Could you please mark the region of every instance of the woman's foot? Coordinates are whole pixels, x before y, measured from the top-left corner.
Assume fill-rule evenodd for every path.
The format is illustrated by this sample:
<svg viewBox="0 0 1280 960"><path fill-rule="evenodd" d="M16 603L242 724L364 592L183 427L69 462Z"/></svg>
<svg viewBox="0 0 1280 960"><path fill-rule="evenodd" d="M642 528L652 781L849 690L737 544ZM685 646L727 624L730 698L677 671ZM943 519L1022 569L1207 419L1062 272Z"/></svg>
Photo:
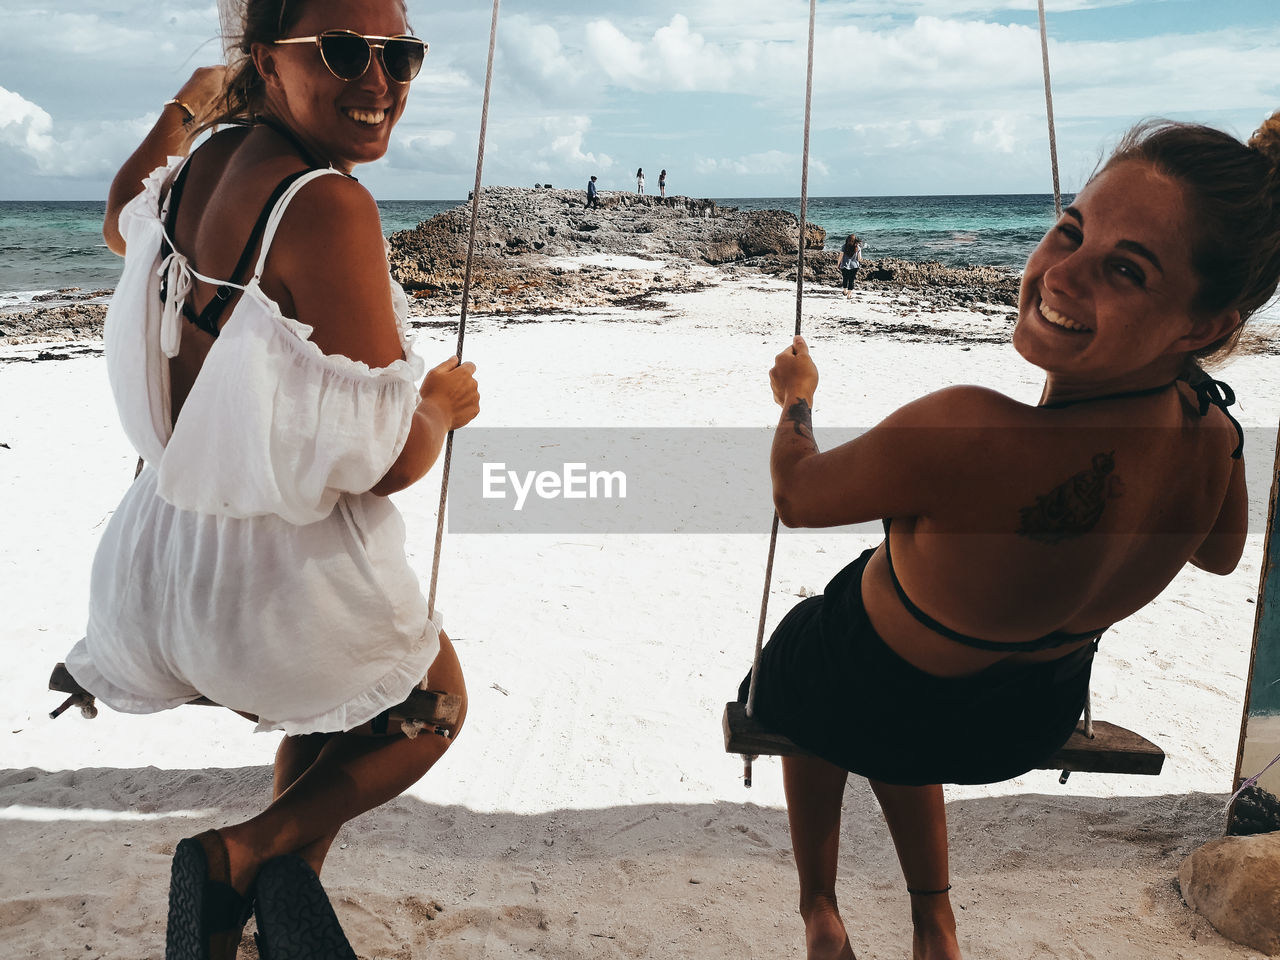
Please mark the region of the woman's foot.
<svg viewBox="0 0 1280 960"><path fill-rule="evenodd" d="M234 890L230 882L227 851L218 832L211 830L179 842L172 861L169 894L165 954L166 960L234 960L243 929L251 910L251 901L243 892Z"/></svg>
<svg viewBox="0 0 1280 960"><path fill-rule="evenodd" d="M261 852L248 845L245 841L243 825L237 825L221 828L218 832L221 836L227 852L229 867L230 885L243 896L250 889L263 862L274 854Z"/></svg>
<svg viewBox="0 0 1280 960"><path fill-rule="evenodd" d="M913 960L962 960L957 938L955 918L947 894L912 895L913 947Z"/></svg>
<svg viewBox="0 0 1280 960"><path fill-rule="evenodd" d="M302 858L293 854L271 859L262 865L257 884L258 943L261 960L358 960L316 874Z"/></svg>
<svg viewBox="0 0 1280 960"><path fill-rule="evenodd" d="M834 897L818 896L807 909L802 907L800 911L805 924L807 960L856 960Z"/></svg>

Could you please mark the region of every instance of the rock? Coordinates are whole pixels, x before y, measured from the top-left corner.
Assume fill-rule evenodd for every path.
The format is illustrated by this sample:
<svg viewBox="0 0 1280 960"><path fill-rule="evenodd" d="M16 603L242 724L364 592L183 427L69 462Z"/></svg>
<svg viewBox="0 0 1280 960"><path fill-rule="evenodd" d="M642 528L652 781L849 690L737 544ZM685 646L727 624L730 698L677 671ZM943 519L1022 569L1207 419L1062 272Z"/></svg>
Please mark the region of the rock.
<svg viewBox="0 0 1280 960"><path fill-rule="evenodd" d="M1232 808L1232 816L1230 826L1228 831L1230 835L1241 836L1280 831L1280 798L1255 784L1241 791Z"/></svg>
<svg viewBox="0 0 1280 960"><path fill-rule="evenodd" d="M1187 904L1208 919L1225 937L1271 956L1280 955L1280 832L1243 837L1226 837L1201 846L1183 861L1178 877L1182 897Z"/></svg>

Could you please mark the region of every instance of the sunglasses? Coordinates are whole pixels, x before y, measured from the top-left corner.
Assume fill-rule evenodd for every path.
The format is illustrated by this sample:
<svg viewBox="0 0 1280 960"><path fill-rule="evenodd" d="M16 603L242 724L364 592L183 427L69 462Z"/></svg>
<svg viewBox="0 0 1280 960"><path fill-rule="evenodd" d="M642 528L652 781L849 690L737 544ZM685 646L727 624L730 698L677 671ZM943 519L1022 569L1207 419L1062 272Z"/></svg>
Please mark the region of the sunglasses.
<svg viewBox="0 0 1280 960"><path fill-rule="evenodd" d="M408 83L418 75L429 46L421 39L406 35L391 37L362 35L346 30L330 30L314 36L276 40L275 45L314 43L319 49L322 61L333 76L344 81L354 81L363 76L370 66L375 48L388 79L401 84Z"/></svg>

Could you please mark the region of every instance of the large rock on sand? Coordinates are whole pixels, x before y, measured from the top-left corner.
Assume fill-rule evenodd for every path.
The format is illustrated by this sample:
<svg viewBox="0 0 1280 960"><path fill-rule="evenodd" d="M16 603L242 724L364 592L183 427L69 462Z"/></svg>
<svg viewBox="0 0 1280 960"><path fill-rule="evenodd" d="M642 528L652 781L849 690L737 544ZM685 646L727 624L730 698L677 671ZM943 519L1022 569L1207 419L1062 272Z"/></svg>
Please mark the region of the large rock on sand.
<svg viewBox="0 0 1280 960"><path fill-rule="evenodd" d="M1207 918L1225 937L1271 956L1280 955L1280 832L1243 837L1228 837L1208 843L1194 851L1182 864L1178 878L1183 898L1188 905Z"/></svg>

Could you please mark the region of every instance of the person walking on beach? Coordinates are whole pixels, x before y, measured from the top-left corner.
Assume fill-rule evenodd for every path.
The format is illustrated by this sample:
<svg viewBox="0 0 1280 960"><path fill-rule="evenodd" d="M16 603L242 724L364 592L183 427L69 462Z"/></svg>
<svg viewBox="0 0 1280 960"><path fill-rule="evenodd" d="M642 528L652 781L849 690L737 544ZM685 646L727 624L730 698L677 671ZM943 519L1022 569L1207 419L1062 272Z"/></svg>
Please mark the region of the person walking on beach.
<svg viewBox="0 0 1280 960"><path fill-rule="evenodd" d="M661 169L658 181L661 198L665 199L666 182L667 174L666 169Z"/></svg>
<svg viewBox="0 0 1280 960"><path fill-rule="evenodd" d="M203 696L284 734L275 758L274 799L260 814L180 842L172 864L166 958L231 960L250 909L256 912L264 955L354 959L316 877L340 826L397 796L433 767L453 741L430 733L414 737L388 723L389 711L421 684L462 699L455 737L465 716L465 684L452 644L429 611L405 554L405 523L387 495L410 486L430 469L448 432L469 423L480 409L473 365L451 357L427 372L405 340L406 296L390 277L376 203L350 171L383 156L427 47L411 34L402 0L247 0L239 68L197 70L115 178L107 202L104 238L126 263L106 321L107 368L125 431L146 463L107 525L94 560L87 633L66 658L75 681L109 706L132 713L157 712ZM186 158L194 118L223 127Z"/></svg>
<svg viewBox="0 0 1280 960"><path fill-rule="evenodd" d="M842 797L849 771L868 778L884 812L910 896L915 960L960 958L951 901L943 784L1005 781L1034 768L1067 741L1085 706L1094 651L1106 629L1151 602L1188 562L1216 575L1233 571L1244 548L1248 514L1241 428L1227 410L1235 396L1202 366L1231 353L1244 322L1274 296L1280 276L1280 117L1277 111L1246 145L1213 128L1163 121L1131 130L1031 254L1023 274L1013 347L1046 374L1040 402L1031 407L982 386L953 386L909 403L858 439L819 453L811 420L818 370L800 336L778 355L770 376L774 399L783 407L770 459L778 515L786 526L821 527L883 519L885 539L835 575L821 595L804 600L784 617L767 644L758 670L755 716L813 754L781 760L809 959L854 957L835 897Z"/></svg>
<svg viewBox="0 0 1280 960"><path fill-rule="evenodd" d="M642 168L638 168L636 175L637 187L637 192L640 196L644 194L645 177Z"/></svg>
<svg viewBox="0 0 1280 960"><path fill-rule="evenodd" d="M842 279L842 286L846 300L851 297L856 281L857 273L861 266L862 258L862 245L855 233L849 234L837 256L838 264Z"/></svg>
<svg viewBox="0 0 1280 960"><path fill-rule="evenodd" d="M587 196L585 206L586 209L599 208L598 195L598 190L596 184L598 178L594 175L590 177L587 187Z"/></svg>

